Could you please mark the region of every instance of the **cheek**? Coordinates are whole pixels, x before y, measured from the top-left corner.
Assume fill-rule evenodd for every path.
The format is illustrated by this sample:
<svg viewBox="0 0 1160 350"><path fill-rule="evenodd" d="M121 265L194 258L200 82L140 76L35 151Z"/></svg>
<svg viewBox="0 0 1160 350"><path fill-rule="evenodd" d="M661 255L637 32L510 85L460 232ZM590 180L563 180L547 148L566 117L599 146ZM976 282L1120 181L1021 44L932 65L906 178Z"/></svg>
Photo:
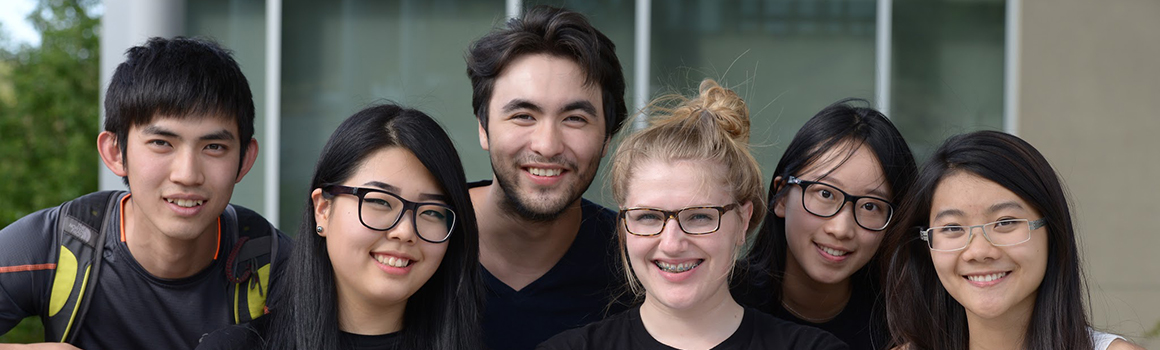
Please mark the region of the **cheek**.
<svg viewBox="0 0 1160 350"><path fill-rule="evenodd" d="M959 276L954 271L955 265L958 260L958 254L932 254L932 263L941 283L946 287L948 283Z"/></svg>

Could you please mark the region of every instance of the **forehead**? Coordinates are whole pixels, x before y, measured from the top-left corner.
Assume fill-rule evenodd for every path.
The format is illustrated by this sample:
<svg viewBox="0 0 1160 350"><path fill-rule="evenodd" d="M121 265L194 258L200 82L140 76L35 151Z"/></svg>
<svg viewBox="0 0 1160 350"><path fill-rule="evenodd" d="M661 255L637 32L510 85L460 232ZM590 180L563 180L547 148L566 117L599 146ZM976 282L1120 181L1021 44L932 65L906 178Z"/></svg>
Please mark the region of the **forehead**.
<svg viewBox="0 0 1160 350"><path fill-rule="evenodd" d="M703 160L680 160L674 161L648 160L635 167L632 174L627 180L626 193L624 207L644 206L665 209L678 209L691 206L710 205L720 205L731 200L732 196L730 188L724 180L724 169L718 162Z"/></svg>
<svg viewBox="0 0 1160 350"><path fill-rule="evenodd" d="M1005 213L1013 211L1023 211L1029 213L1037 214L1036 210L1032 205L1010 190L995 182L970 172L960 171L945 176L936 186L931 201L931 219L943 212L948 215L971 216L985 216ZM1006 203L1018 204L1016 206L1000 206Z"/></svg>
<svg viewBox="0 0 1160 350"><path fill-rule="evenodd" d="M582 68L571 59L545 54L527 54L512 60L496 78L489 107L501 106L513 99L525 99L537 104L554 107L579 100L587 100L601 110L601 89L599 85L590 82Z"/></svg>
<svg viewBox="0 0 1160 350"><path fill-rule="evenodd" d="M893 193L886 181L880 162L867 144L845 141L836 144L832 147L819 155L804 167L805 171L801 175L805 181L821 178L820 181L841 187L852 194L859 194L870 193L882 196L888 196Z"/></svg>
<svg viewBox="0 0 1160 350"><path fill-rule="evenodd" d="M361 161L356 171L346 183L355 186L364 186L371 182L381 182L398 188L402 195L410 199L418 198L418 194L443 194L442 187L433 175L411 151L401 147L393 146L374 151Z"/></svg>
<svg viewBox="0 0 1160 350"><path fill-rule="evenodd" d="M210 133L226 132L237 137L239 132L236 118L223 115L211 114L189 115L175 116L155 114L150 120L134 124L127 130L130 134L142 132L146 130L154 130L159 128L183 136L195 137Z"/></svg>

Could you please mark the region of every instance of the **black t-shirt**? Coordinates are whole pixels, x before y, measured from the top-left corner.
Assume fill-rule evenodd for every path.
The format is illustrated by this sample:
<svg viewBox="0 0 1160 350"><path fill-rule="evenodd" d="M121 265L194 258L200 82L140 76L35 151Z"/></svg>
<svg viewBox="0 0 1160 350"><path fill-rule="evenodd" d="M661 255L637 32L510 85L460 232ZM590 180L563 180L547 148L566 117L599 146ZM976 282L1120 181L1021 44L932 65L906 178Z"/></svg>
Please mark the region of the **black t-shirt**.
<svg viewBox="0 0 1160 350"><path fill-rule="evenodd" d="M485 342L491 350L531 350L537 344L560 332L603 319L607 315L618 313L628 308L625 302L611 302L627 286L619 269L616 251L615 213L590 201L582 199L582 223L574 241L560 261L541 277L517 291L502 282L481 266L481 273L487 287L483 326ZM469 184L474 187L490 185L490 180Z"/></svg>
<svg viewBox="0 0 1160 350"><path fill-rule="evenodd" d="M889 331L884 311L884 301L879 290L873 287L864 277L856 275L852 278L853 284L851 298L844 309L834 319L821 323L812 323L801 319L786 310L780 301L771 298L773 285L772 280L751 276L748 285L732 287L732 291L738 302L784 320L798 324L816 327L831 333L849 345L852 350L885 350L889 341Z"/></svg>
<svg viewBox="0 0 1160 350"><path fill-rule="evenodd" d="M115 206L106 210L106 215L113 215L107 226L103 264L96 281L97 285L90 298L90 307L73 344L83 349L192 349L203 335L232 324L233 314L232 284L226 278L226 261L238 238L238 224L228 215L221 215L221 235L218 257L205 269L189 277L177 279L163 279L151 275L134 259L125 242L120 241L120 200ZM0 230L0 333L7 332L25 317L40 316L44 319L50 312L50 293L55 271L49 268L19 270L11 267L46 267L57 262L58 238L56 232L60 206L35 212ZM287 237L279 232L279 254L267 290L269 303L280 297L279 279L292 244ZM249 210L234 205L236 211Z"/></svg>
<svg viewBox="0 0 1160 350"><path fill-rule="evenodd" d="M718 350L763 349L767 350L788 349L849 349L846 345L832 335L821 330L784 321L750 308L746 308L740 325L732 335L711 349ZM640 308L637 307L600 322L562 333L539 345L536 350L623 349L668 350L676 349L658 341L649 334L640 317Z"/></svg>
<svg viewBox="0 0 1160 350"><path fill-rule="evenodd" d="M264 317L246 324L230 326L212 333L203 338L196 348L198 350L242 350L267 349L270 323L273 317ZM340 331L339 340L344 347L356 350L391 350L399 348L400 339L399 332L380 335L359 335Z"/></svg>

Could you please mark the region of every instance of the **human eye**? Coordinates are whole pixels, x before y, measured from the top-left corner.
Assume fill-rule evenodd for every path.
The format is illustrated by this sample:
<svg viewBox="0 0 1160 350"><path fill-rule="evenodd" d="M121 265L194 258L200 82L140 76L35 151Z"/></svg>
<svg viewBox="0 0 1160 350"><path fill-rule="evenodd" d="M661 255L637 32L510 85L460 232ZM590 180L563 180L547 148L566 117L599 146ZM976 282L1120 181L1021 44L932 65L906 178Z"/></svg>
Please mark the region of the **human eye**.
<svg viewBox="0 0 1160 350"><path fill-rule="evenodd" d="M629 216L632 221L643 224L655 224L661 222L663 219L660 213L649 210L637 210Z"/></svg>
<svg viewBox="0 0 1160 350"><path fill-rule="evenodd" d="M384 198L374 197L370 196L366 196L363 200L365 204L366 204L379 209L390 209L393 207L392 202Z"/></svg>
<svg viewBox="0 0 1160 350"><path fill-rule="evenodd" d="M153 139L146 141L146 144L153 147L171 147L171 145L168 141L160 139Z"/></svg>
<svg viewBox="0 0 1160 350"><path fill-rule="evenodd" d="M583 126L589 124L589 117L581 115L572 115L564 118L564 122L569 125L576 126Z"/></svg>
<svg viewBox="0 0 1160 350"><path fill-rule="evenodd" d="M877 203L871 202L867 202L863 204L862 203L861 207L864 211L871 212L876 212L881 210L881 205Z"/></svg>
<svg viewBox="0 0 1160 350"><path fill-rule="evenodd" d="M958 225L947 225L949 226L933 227L934 231L939 234L945 236L956 237L962 235L965 231L965 227Z"/></svg>
<svg viewBox="0 0 1160 350"><path fill-rule="evenodd" d="M223 154L228 151L228 146L224 144L214 143L213 144L209 144L205 146L206 150L214 154Z"/></svg>
<svg viewBox="0 0 1160 350"><path fill-rule="evenodd" d="M420 216L431 221L445 221L448 216L447 211L449 210L442 208L433 207L429 208L426 208L421 211Z"/></svg>

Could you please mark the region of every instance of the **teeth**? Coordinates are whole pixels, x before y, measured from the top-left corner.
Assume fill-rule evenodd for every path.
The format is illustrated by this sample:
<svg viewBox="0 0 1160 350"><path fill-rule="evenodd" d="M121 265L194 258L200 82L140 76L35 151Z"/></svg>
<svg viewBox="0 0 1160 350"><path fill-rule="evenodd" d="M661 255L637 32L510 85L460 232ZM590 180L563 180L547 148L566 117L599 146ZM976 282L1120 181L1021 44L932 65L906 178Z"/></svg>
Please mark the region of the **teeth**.
<svg viewBox="0 0 1160 350"><path fill-rule="evenodd" d="M990 282L1004 277L1009 273L1005 272L997 273L985 275L970 275L966 276L969 280L977 282Z"/></svg>
<svg viewBox="0 0 1160 350"><path fill-rule="evenodd" d="M408 266L412 262L408 259L399 258L382 255L374 255L374 258L379 262L385 265L399 268L403 268Z"/></svg>
<svg viewBox="0 0 1160 350"><path fill-rule="evenodd" d="M673 273L680 273L685 272L699 265L703 260L696 260L698 261L689 262L678 264L673 264L667 263L660 261L654 261L654 264L663 271Z"/></svg>
<svg viewBox="0 0 1160 350"><path fill-rule="evenodd" d="M828 247L822 246L819 245L820 248L828 254L835 256L843 256L849 253L849 252L837 250Z"/></svg>
<svg viewBox="0 0 1160 350"><path fill-rule="evenodd" d="M205 200L196 200L174 199L165 199L170 203L176 204L179 206L188 208L190 207L199 206L203 204Z"/></svg>
<svg viewBox="0 0 1160 350"><path fill-rule="evenodd" d="M529 168L529 172L534 175L539 176L544 176L551 177L558 176L562 173L562 169L549 169L533 168Z"/></svg>

